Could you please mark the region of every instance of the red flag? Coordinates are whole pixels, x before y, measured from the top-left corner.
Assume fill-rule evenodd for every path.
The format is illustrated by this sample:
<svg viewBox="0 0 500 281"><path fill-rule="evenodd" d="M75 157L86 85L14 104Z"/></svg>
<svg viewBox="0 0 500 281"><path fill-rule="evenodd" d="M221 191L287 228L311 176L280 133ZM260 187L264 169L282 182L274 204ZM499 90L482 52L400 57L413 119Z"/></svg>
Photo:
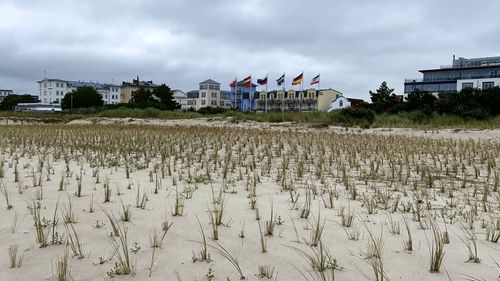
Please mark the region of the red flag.
<svg viewBox="0 0 500 281"><path fill-rule="evenodd" d="M232 88L237 86L237 79L235 78L235 79L228 85Z"/></svg>
<svg viewBox="0 0 500 281"><path fill-rule="evenodd" d="M252 80L251 76L246 77L243 81L244 87L246 88L250 88L252 85Z"/></svg>

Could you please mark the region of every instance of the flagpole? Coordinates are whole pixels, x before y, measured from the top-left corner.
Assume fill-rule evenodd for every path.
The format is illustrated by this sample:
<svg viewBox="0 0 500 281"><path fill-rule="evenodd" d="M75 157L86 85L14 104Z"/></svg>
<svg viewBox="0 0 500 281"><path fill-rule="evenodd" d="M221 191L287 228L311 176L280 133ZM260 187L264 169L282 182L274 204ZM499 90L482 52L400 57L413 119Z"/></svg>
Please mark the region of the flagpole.
<svg viewBox="0 0 500 281"><path fill-rule="evenodd" d="M269 83L268 78L268 73L266 76L266 87L265 102L265 111L267 114L268 100L268 81Z"/></svg>
<svg viewBox="0 0 500 281"><path fill-rule="evenodd" d="M303 88L303 84L304 78L303 73L305 72L302 72L302 80L300 84L301 91L300 95L300 99L299 112L302 113L302 104Z"/></svg>

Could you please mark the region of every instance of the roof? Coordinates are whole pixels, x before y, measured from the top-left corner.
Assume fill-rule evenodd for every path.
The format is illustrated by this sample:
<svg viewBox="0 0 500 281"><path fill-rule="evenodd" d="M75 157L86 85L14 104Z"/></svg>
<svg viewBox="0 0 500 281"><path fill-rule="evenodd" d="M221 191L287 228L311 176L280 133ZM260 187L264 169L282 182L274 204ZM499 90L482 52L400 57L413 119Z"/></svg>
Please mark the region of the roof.
<svg viewBox="0 0 500 281"><path fill-rule="evenodd" d="M56 78L45 78L36 82L42 82L46 80L48 81L63 82L68 82L68 81Z"/></svg>
<svg viewBox="0 0 500 281"><path fill-rule="evenodd" d="M451 67L446 67L431 69L426 69L420 70L418 71L422 73L429 72L450 71L459 70L467 70L476 69L495 68L500 68L500 64L492 64L488 65L477 66L463 67L457 67L449 66Z"/></svg>
<svg viewBox="0 0 500 281"><path fill-rule="evenodd" d="M201 84L211 84L220 85L220 83L218 83L218 82L211 79L207 79L209 80L206 80L202 82L198 83Z"/></svg>
<svg viewBox="0 0 500 281"><path fill-rule="evenodd" d="M67 81L69 87L77 88L80 87L91 87L97 89L108 89L111 87L120 87L119 85L109 84L104 84L92 82L78 81Z"/></svg>

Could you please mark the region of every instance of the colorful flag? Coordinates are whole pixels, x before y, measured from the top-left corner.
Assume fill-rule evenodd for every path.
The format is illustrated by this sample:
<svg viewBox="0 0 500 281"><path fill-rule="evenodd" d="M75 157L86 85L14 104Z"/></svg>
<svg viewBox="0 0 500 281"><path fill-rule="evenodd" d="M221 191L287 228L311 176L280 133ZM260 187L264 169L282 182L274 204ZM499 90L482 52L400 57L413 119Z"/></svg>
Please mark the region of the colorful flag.
<svg viewBox="0 0 500 281"><path fill-rule="evenodd" d="M281 86L285 81L285 72L281 77L276 80L278 86Z"/></svg>
<svg viewBox="0 0 500 281"><path fill-rule="evenodd" d="M250 88L252 85L252 80L251 76L246 77L243 81L243 84L245 88Z"/></svg>
<svg viewBox="0 0 500 281"><path fill-rule="evenodd" d="M303 73L301 73L301 74L293 79L292 84L293 85L297 85L302 83L303 81Z"/></svg>
<svg viewBox="0 0 500 281"><path fill-rule="evenodd" d="M258 78L257 83L262 86L267 85L268 79L267 75L264 79L259 79Z"/></svg>
<svg viewBox="0 0 500 281"><path fill-rule="evenodd" d="M237 79L236 78L228 85L232 88L233 88L237 86Z"/></svg>
<svg viewBox="0 0 500 281"><path fill-rule="evenodd" d="M319 84L320 82L320 75L318 74L317 76L313 78L310 85Z"/></svg>

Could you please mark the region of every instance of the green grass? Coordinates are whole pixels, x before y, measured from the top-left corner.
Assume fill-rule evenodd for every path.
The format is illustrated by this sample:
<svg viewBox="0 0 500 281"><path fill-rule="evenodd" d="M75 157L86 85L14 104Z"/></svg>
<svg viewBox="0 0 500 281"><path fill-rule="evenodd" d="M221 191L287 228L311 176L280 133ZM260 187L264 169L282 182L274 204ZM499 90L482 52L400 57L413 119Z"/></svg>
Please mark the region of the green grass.
<svg viewBox="0 0 500 281"><path fill-rule="evenodd" d="M421 112L407 112L396 114L377 114L373 123L371 125L366 119L354 118L347 116L338 111L329 113L325 112L311 112L305 113L291 112L287 113L277 112L270 112L259 114L238 112L230 110L223 113L213 114L203 114L196 112L174 111L167 111L151 108L142 109L138 108L119 107L111 109L102 108L92 109L82 109L69 112L44 113L42 112L22 112L0 111L0 118L9 118L26 121L40 121L44 123L65 123L77 119L93 118L97 117L116 118L134 118L175 119L211 118L215 117L224 118L233 118L234 122L240 122L247 121L281 123L288 122L309 124L313 127L321 128L331 125L337 126L358 127L366 128L371 127L404 128L432 129L437 128L475 128L479 129L496 128L500 127L500 116L493 117L481 120L464 118L454 115L442 115L436 114L426 115Z"/></svg>

